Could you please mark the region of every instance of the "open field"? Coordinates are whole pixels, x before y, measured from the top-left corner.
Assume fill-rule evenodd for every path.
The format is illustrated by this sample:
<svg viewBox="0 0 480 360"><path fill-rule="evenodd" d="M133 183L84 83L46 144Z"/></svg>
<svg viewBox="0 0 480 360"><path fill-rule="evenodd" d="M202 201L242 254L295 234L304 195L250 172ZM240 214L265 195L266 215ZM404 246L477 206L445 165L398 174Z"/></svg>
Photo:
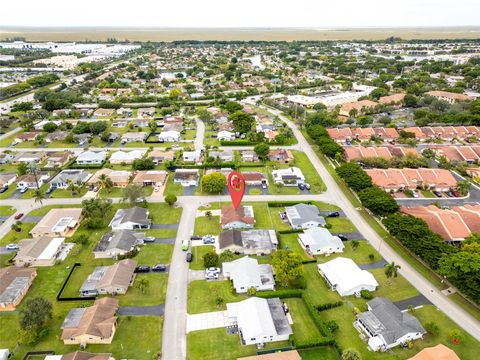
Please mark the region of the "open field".
<svg viewBox="0 0 480 360"><path fill-rule="evenodd" d="M220 40L225 41L240 40L244 41L253 40L276 41L315 40L351 40L355 39L374 40L385 39L392 36L400 37L404 39L471 39L480 37L480 27L428 27L406 28L306 28L131 28L97 27L73 27L69 28L55 27L48 28L20 27L3 27L0 31L0 40L14 36L24 37L29 41L83 41L87 40L104 41L108 38L115 38L119 40L142 41L206 40Z"/></svg>

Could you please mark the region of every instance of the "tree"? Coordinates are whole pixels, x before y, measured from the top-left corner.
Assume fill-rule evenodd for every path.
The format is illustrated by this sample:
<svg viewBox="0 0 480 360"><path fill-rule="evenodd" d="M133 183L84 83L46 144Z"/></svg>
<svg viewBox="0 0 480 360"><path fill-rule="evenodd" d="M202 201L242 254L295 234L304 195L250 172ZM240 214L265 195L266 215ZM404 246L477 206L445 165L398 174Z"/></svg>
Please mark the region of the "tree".
<svg viewBox="0 0 480 360"><path fill-rule="evenodd" d="M367 208L375 214L375 215L384 216L397 212L399 208L399 206L393 197L386 192L382 189L376 186L375 186L361 190L358 194L363 206Z"/></svg>
<svg viewBox="0 0 480 360"><path fill-rule="evenodd" d="M123 193L122 195L123 201L127 201L131 204L133 205L139 200L137 199L142 199L144 195L143 190L143 189L140 185L134 184L129 184L123 189Z"/></svg>
<svg viewBox="0 0 480 360"><path fill-rule="evenodd" d="M360 354L357 350L353 349L347 349L342 352L342 360L361 360L362 358Z"/></svg>
<svg viewBox="0 0 480 360"><path fill-rule="evenodd" d="M276 281L280 286L285 287L292 286L297 287L301 283L304 278L304 269L300 255L298 253L282 249L275 252L272 258L272 265L274 268L276 276Z"/></svg>
<svg viewBox="0 0 480 360"><path fill-rule="evenodd" d="M197 112L198 118L204 122L209 123L213 120L213 116L210 112L205 109L198 109Z"/></svg>
<svg viewBox="0 0 480 360"><path fill-rule="evenodd" d="M34 199L35 203L39 202L41 206L45 197L44 192L40 189L35 189L34 194Z"/></svg>
<svg viewBox="0 0 480 360"><path fill-rule="evenodd" d="M462 332L458 329L451 329L448 334L449 337L452 344L457 345L461 344L463 337Z"/></svg>
<svg viewBox="0 0 480 360"><path fill-rule="evenodd" d="M351 242L351 246L353 251L356 251L360 245L360 242L357 240L352 240Z"/></svg>
<svg viewBox="0 0 480 360"><path fill-rule="evenodd" d="M213 267L217 267L219 263L219 258L218 254L214 251L210 251L206 253L205 253L202 258L203 258L203 263L205 268Z"/></svg>
<svg viewBox="0 0 480 360"><path fill-rule="evenodd" d="M22 162L18 164L17 168L17 172L19 177L25 175L27 172L27 163L23 162Z"/></svg>
<svg viewBox="0 0 480 360"><path fill-rule="evenodd" d="M349 162L336 168L336 171L338 174L353 190L357 192L366 188L372 187L372 181L369 175L357 164L353 162Z"/></svg>
<svg viewBox="0 0 480 360"><path fill-rule="evenodd" d="M206 215L207 219L211 220L212 216L212 211L208 210L205 212L205 217Z"/></svg>
<svg viewBox="0 0 480 360"><path fill-rule="evenodd" d="M40 187L38 181L38 177L39 169L37 163L33 162L29 162L26 168L26 172L29 174L33 175L35 180L36 185L36 189L39 189Z"/></svg>
<svg viewBox="0 0 480 360"><path fill-rule="evenodd" d="M232 121L235 131L240 133L242 134L250 132L255 122L255 121L252 115L245 113L241 111L237 111L230 116L230 120Z"/></svg>
<svg viewBox="0 0 480 360"><path fill-rule="evenodd" d="M258 158L264 161L268 159L268 156L270 152L270 148L268 144L266 143L259 143L254 147L254 151Z"/></svg>
<svg viewBox="0 0 480 360"><path fill-rule="evenodd" d="M138 159L134 160L133 165L132 165L134 170L149 170L154 169L155 165L152 158L146 157L147 158Z"/></svg>
<svg viewBox="0 0 480 360"><path fill-rule="evenodd" d="M385 265L385 275L390 283L392 278L396 278L398 275L398 270L402 267L399 265L395 264L395 262L392 262Z"/></svg>
<svg viewBox="0 0 480 360"><path fill-rule="evenodd" d="M143 294L145 293L150 284L149 280L147 278L143 277L136 280L136 286L141 292Z"/></svg>
<svg viewBox="0 0 480 360"><path fill-rule="evenodd" d="M219 172L215 172L210 174L209 174L202 177L202 187L203 191L214 194L215 193L221 193L225 189L226 183L226 179L225 175Z"/></svg>
<svg viewBox="0 0 480 360"><path fill-rule="evenodd" d="M228 113L232 114L236 112L237 111L241 111L243 108L243 106L237 102L233 101L229 101L224 105L225 111L226 109Z"/></svg>
<svg viewBox="0 0 480 360"><path fill-rule="evenodd" d="M382 88L375 88L369 95L372 99L377 100L381 97L388 96L388 92L386 89Z"/></svg>
<svg viewBox="0 0 480 360"><path fill-rule="evenodd" d="M98 179L98 182L100 189L104 189L108 192L110 192L113 186L113 183L111 179L105 174L101 174Z"/></svg>
<svg viewBox="0 0 480 360"><path fill-rule="evenodd" d="M427 323L425 323L424 327L427 332L431 335L434 336L438 335L439 331L440 330L438 326L435 322L431 321Z"/></svg>
<svg viewBox="0 0 480 360"><path fill-rule="evenodd" d="M94 198L90 199L82 200L82 215L85 220L85 225L90 229L96 229L100 228L104 225L105 219L107 215L110 211L112 207L112 201L109 199Z"/></svg>
<svg viewBox="0 0 480 360"><path fill-rule="evenodd" d="M165 197L165 201L169 206L173 206L177 201L177 196L174 194L167 194Z"/></svg>
<svg viewBox="0 0 480 360"><path fill-rule="evenodd" d="M20 328L24 333L25 338L29 344L32 344L39 340L45 331L47 323L52 317L52 305L49 301L42 297L36 297L27 301L20 311L20 315L19 322Z"/></svg>
<svg viewBox="0 0 480 360"><path fill-rule="evenodd" d="M459 191L462 196L466 196L469 193L471 186L470 182L466 181L468 180L458 181L457 186Z"/></svg>
<svg viewBox="0 0 480 360"><path fill-rule="evenodd" d="M48 122L43 126L43 130L46 132L50 133L54 132L57 128L58 126L53 122Z"/></svg>

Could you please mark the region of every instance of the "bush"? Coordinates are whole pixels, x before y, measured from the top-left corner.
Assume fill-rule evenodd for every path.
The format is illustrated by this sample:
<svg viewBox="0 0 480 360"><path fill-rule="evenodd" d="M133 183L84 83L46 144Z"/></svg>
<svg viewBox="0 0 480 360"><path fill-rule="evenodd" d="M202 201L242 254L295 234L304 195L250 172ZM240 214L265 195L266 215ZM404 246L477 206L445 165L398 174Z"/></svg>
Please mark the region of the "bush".
<svg viewBox="0 0 480 360"><path fill-rule="evenodd" d="M439 331L439 327L438 326L435 322L431 321L432 322L425 323L424 327L427 332L433 336L434 336L438 335Z"/></svg>
<svg viewBox="0 0 480 360"><path fill-rule="evenodd" d="M326 303L315 306L315 309L320 312L334 308L339 307L343 305L343 301L336 301L338 302L334 302Z"/></svg>
<svg viewBox="0 0 480 360"><path fill-rule="evenodd" d="M268 291L264 291L257 293L256 297L267 298L277 298L277 297L281 299L290 298L301 298L302 296L302 291L300 290L289 289L289 290Z"/></svg>
<svg viewBox="0 0 480 360"><path fill-rule="evenodd" d="M219 258L218 253L217 255L215 251L209 251L203 255L203 259L204 267L206 268L213 267L217 267L219 263Z"/></svg>
<svg viewBox="0 0 480 360"><path fill-rule="evenodd" d="M372 181L369 175L356 163L352 162L340 166L335 169L337 173L347 184L350 187L356 192L358 192L364 189L372 187Z"/></svg>
<svg viewBox="0 0 480 360"><path fill-rule="evenodd" d="M373 299L373 294L368 290L361 290L360 294L363 299L369 300Z"/></svg>
<svg viewBox="0 0 480 360"><path fill-rule="evenodd" d="M333 333L339 328L339 326L335 320L331 320L326 323L326 324L329 330Z"/></svg>
<svg viewBox="0 0 480 360"><path fill-rule="evenodd" d="M396 212L399 210L399 206L393 197L377 186L372 187L363 189L358 194L363 206L370 210L373 214L381 216L385 216Z"/></svg>
<svg viewBox="0 0 480 360"><path fill-rule="evenodd" d="M177 201L177 196L173 194L167 194L165 197L165 202L170 206L174 205Z"/></svg>
<svg viewBox="0 0 480 360"><path fill-rule="evenodd" d="M311 206L312 202L311 201L307 201L303 202L299 201L271 201L267 203L268 207L284 207L293 206L301 203L310 204Z"/></svg>

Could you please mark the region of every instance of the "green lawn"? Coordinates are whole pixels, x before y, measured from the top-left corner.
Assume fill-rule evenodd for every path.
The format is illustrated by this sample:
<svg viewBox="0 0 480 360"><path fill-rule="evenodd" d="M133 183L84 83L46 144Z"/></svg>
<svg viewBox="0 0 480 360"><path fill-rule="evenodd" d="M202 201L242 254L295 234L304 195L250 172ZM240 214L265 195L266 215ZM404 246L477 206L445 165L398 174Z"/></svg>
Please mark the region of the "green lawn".
<svg viewBox="0 0 480 360"><path fill-rule="evenodd" d="M397 301L405 299L419 295L419 292L401 275L388 281L383 268L378 269L370 270L379 284L380 285L375 293L375 297L376 296L386 297L393 301Z"/></svg>
<svg viewBox="0 0 480 360"><path fill-rule="evenodd" d="M311 317L306 306L301 298L292 298L290 299L286 299L284 300L288 307L293 320L292 331L293 329L293 339L295 344L305 343L308 342L312 342L322 337L322 336Z"/></svg>
<svg viewBox="0 0 480 360"><path fill-rule="evenodd" d="M175 184L173 181L173 173L170 173L168 177L167 183L164 191L164 195L173 194L177 196L179 196L183 195L184 189L184 187L180 184Z"/></svg>
<svg viewBox="0 0 480 360"><path fill-rule="evenodd" d="M357 232L357 229L349 219L345 217L340 217L332 218L326 217L326 222L332 226L329 230L333 233L348 233Z"/></svg>
<svg viewBox="0 0 480 360"><path fill-rule="evenodd" d="M282 249L285 249L288 245L288 249L299 254L301 256L302 260L310 260L312 259L303 249L299 243L298 238L298 234L296 233L292 233L294 234L284 234L280 235L280 240L279 238L280 244Z"/></svg>
<svg viewBox="0 0 480 360"><path fill-rule="evenodd" d="M191 251L193 255L193 260L190 264L190 269L195 270L201 270L205 269L203 262L203 255L206 253L215 249L214 246L210 245L205 245L203 246L197 246L191 247Z"/></svg>
<svg viewBox="0 0 480 360"><path fill-rule="evenodd" d="M9 197L16 191L16 187L13 185L12 185L4 192L0 194L0 199L6 199L11 198ZM4 171L1 167L0 170L0 172L2 172ZM16 170L15 171L16 173Z"/></svg>
<svg viewBox="0 0 480 360"><path fill-rule="evenodd" d="M292 151L294 157L294 161L293 166L300 168L305 177L306 182L310 184L312 193L318 193L326 191L326 187L319 175L317 171L312 164L305 153L297 151Z"/></svg>
<svg viewBox="0 0 480 360"><path fill-rule="evenodd" d="M216 235L220 234L222 230L220 226L220 216L212 216L209 218L205 216L200 216L195 219L194 234L203 236L209 234Z"/></svg>
<svg viewBox="0 0 480 360"><path fill-rule="evenodd" d="M51 194L51 198L78 198L82 197L86 194L88 190L87 187L83 187L73 194L71 190L65 189L58 189L54 190Z"/></svg>
<svg viewBox="0 0 480 360"><path fill-rule="evenodd" d="M359 243L358 247L354 251L352 245L352 241L348 241L344 242L345 247L343 253L339 253L333 254L328 257L321 256L317 257L317 262L322 263L329 261L337 257L345 257L350 258L357 264L364 264L372 262L369 257L370 253L374 255L373 261L378 261L382 259L379 253L365 240L359 240L358 243Z"/></svg>
<svg viewBox="0 0 480 360"><path fill-rule="evenodd" d="M13 215L16 211L17 210L13 207L7 206L0 206L0 216L8 216Z"/></svg>
<svg viewBox="0 0 480 360"><path fill-rule="evenodd" d="M190 314L195 314L215 311L226 310L226 303L241 301L248 297L245 295L236 295L230 280L217 281L195 280L188 285L188 297L187 312ZM221 298L224 302L217 305L217 298Z"/></svg>
<svg viewBox="0 0 480 360"><path fill-rule="evenodd" d="M124 188L120 187L112 187L112 188L108 190L104 189L100 189L98 192L98 196L101 198L120 198L123 196L123 192Z"/></svg>
<svg viewBox="0 0 480 360"><path fill-rule="evenodd" d="M50 205L44 206L34 210L33 210L27 214L30 216L45 216L51 209L62 208L77 208L82 206L79 204L75 204L67 205L63 204L61 205Z"/></svg>
<svg viewBox="0 0 480 360"><path fill-rule="evenodd" d="M168 273L150 273L148 274L137 274L133 286L129 288L125 295L120 295L117 297L120 301L120 306L151 306L165 304L165 300L168 280ZM148 280L149 284L144 293L141 292L137 285L138 280L144 278Z"/></svg>
<svg viewBox="0 0 480 360"><path fill-rule="evenodd" d="M337 352L333 347L327 346L323 346L325 347L320 347L311 349L301 350L300 353L302 360L338 360L338 357Z"/></svg>
<svg viewBox="0 0 480 360"><path fill-rule="evenodd" d="M225 328L196 331L187 334L187 359L190 360L220 360L218 359L233 360L242 357L256 355L257 349L255 345L241 346L239 334L227 335ZM278 342L274 343L267 343L265 349L281 348L290 345L289 342Z"/></svg>
<svg viewBox="0 0 480 360"><path fill-rule="evenodd" d="M139 264L152 266L158 264L169 264L171 260L172 255L174 246L169 244L146 244L140 248L139 253L135 256L134 260Z"/></svg>
<svg viewBox="0 0 480 360"><path fill-rule="evenodd" d="M148 207L153 224L178 224L182 213L182 207L171 207L165 203L149 203Z"/></svg>
<svg viewBox="0 0 480 360"><path fill-rule="evenodd" d="M33 223L22 223L20 232L17 232L13 230L11 230L1 239L0 240L0 246L4 246L10 243L18 243L20 240L30 238L32 237L29 234L30 230L37 224Z"/></svg>

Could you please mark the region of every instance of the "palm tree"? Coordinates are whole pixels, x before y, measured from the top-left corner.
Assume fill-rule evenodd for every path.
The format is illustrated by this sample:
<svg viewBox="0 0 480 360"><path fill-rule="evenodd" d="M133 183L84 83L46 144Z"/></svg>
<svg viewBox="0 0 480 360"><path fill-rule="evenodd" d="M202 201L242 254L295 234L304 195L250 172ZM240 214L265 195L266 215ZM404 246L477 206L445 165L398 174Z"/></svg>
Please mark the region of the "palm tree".
<svg viewBox="0 0 480 360"><path fill-rule="evenodd" d="M385 274L387 278L389 283L391 282L391 278L396 278L398 275L398 270L402 267L399 265L395 264L395 262L392 262L385 265Z"/></svg>
<svg viewBox="0 0 480 360"><path fill-rule="evenodd" d="M72 181L71 180L67 180L67 189L71 191L72 193L72 195L74 195L77 189L77 185Z"/></svg>
<svg viewBox="0 0 480 360"><path fill-rule="evenodd" d="M39 171L37 163L33 162L29 162L31 163L28 163L26 170L27 173L33 175L35 180L36 185L36 189L39 189L38 177L38 173Z"/></svg>
<svg viewBox="0 0 480 360"><path fill-rule="evenodd" d="M352 240L351 242L352 250L354 250L354 251L358 248L360 244L358 240Z"/></svg>
<svg viewBox="0 0 480 360"><path fill-rule="evenodd" d="M142 293L143 294L144 294L149 286L150 283L149 280L143 277L137 280L136 283L137 288L139 288Z"/></svg>
<svg viewBox="0 0 480 360"><path fill-rule="evenodd" d="M205 212L205 216L210 220L212 217L212 212L209 210Z"/></svg>
<svg viewBox="0 0 480 360"><path fill-rule="evenodd" d="M43 203L43 199L45 199L45 195L44 194L41 190L37 188L34 193L34 199L35 203L39 202L41 206Z"/></svg>
<svg viewBox="0 0 480 360"><path fill-rule="evenodd" d="M111 179L105 174L103 174L99 176L98 181L100 189L104 189L108 192L110 192L112 187L113 187L113 183Z"/></svg>

